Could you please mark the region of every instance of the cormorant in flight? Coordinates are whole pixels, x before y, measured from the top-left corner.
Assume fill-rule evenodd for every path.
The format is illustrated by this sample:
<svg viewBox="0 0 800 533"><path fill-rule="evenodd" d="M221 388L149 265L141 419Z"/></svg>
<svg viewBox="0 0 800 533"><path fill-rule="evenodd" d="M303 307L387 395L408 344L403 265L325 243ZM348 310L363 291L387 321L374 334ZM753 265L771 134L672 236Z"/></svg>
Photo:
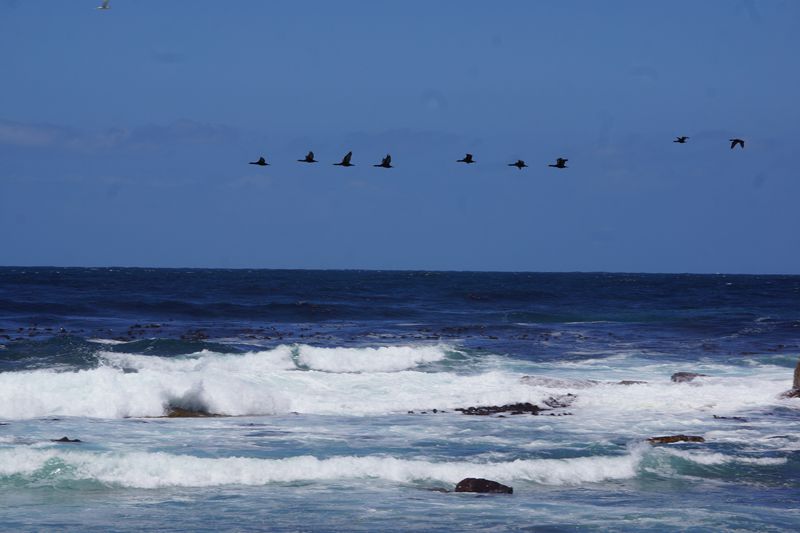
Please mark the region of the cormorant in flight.
<svg viewBox="0 0 800 533"><path fill-rule="evenodd" d="M745 141L741 139L737 138L733 138L728 140L732 141L731 142L731 146L730 147L731 149L735 148L737 144L741 146L743 150Z"/></svg>
<svg viewBox="0 0 800 533"><path fill-rule="evenodd" d="M513 166L517 167L520 171L523 168L527 167L527 166L523 160L518 160L514 163L508 164L508 166Z"/></svg>
<svg viewBox="0 0 800 533"><path fill-rule="evenodd" d="M547 166L561 169L565 168L568 168L565 164L568 160L569 159L559 157L556 161L556 164L550 164Z"/></svg>
<svg viewBox="0 0 800 533"><path fill-rule="evenodd" d="M266 161L264 157L260 157L258 160L258 161L253 162L249 162L249 164L254 165L264 166L268 166L269 165Z"/></svg>
<svg viewBox="0 0 800 533"><path fill-rule="evenodd" d="M672 142L677 143L679 143L684 144L689 137L687 136L679 136Z"/></svg>
<svg viewBox="0 0 800 533"><path fill-rule="evenodd" d="M382 160L383 161L379 164L372 165L375 167L388 168L393 168L391 164L391 155L387 154Z"/></svg>
<svg viewBox="0 0 800 533"><path fill-rule="evenodd" d="M318 162L318 161L314 159L314 155L313 151L309 151L307 155L306 155L304 159L299 159L296 161L300 162L309 163L314 163Z"/></svg>
<svg viewBox="0 0 800 533"><path fill-rule="evenodd" d="M457 162L460 162L469 164L476 163L473 159L473 155L471 153L467 153L463 159L457 160Z"/></svg>
<svg viewBox="0 0 800 533"><path fill-rule="evenodd" d="M339 166L349 167L354 165L350 162L352 157L352 151L350 151L343 157L342 161L338 163L334 163L334 165Z"/></svg>

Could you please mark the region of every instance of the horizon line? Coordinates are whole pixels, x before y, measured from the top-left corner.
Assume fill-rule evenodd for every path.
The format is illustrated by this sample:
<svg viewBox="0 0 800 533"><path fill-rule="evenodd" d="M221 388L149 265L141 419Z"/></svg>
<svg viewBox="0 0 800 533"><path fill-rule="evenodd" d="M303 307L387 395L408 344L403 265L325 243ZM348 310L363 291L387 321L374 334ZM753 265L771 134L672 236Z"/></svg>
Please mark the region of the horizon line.
<svg viewBox="0 0 800 533"><path fill-rule="evenodd" d="M617 271L595 270L568 270L558 271L536 270L471 270L408 268L360 268L356 267L340 268L282 267L221 267L161 266L82 265L0 265L0 269L108 269L131 270L178 270L261 271L297 271L320 272L362 272L433 273L517 274L599 274L622 275L645 275L700 276L751 276L800 277L800 273L765 272L761 273L721 272L704 272L676 271L672 272L658 271Z"/></svg>

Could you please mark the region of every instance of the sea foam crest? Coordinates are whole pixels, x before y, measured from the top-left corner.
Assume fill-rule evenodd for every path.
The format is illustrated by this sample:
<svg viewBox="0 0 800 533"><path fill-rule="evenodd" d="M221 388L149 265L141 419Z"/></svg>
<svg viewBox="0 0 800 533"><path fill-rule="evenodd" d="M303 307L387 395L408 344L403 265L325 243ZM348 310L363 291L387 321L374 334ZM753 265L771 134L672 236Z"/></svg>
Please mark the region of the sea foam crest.
<svg viewBox="0 0 800 533"><path fill-rule="evenodd" d="M411 368L444 359L451 348L444 346L391 346L372 348L327 348L307 346L299 346L297 359L300 364L311 369L329 372L394 372Z"/></svg>
<svg viewBox="0 0 800 533"><path fill-rule="evenodd" d="M635 477L642 454L636 451L620 456L601 456L564 459L539 459L477 464L468 462L437 462L373 456L344 456L322 459L311 456L299 456L282 459L232 458L205 458L164 453L96 453L55 449L16 448L0 450L0 476L30 476L38 479L44 475L53 481L90 480L117 486L141 488L180 487L203 487L236 484L241 485L262 485L276 482L353 480L370 478L402 483L433 481L454 484L466 477L485 477L505 482L524 481L552 485L575 485L583 483Z"/></svg>
<svg viewBox="0 0 800 533"><path fill-rule="evenodd" d="M164 357L108 352L100 352L102 363L98 368L69 372L46 370L0 373L0 419L23 419L50 416L79 416L107 418L162 416L173 406L232 416L290 413L367 415L433 408L448 409L472 405L539 401L547 394L520 383L518 374L500 370L468 375L446 372L420 372L413 368L422 362L441 360L448 355L445 347L396 347L392 349L320 349L303 346L280 346L275 349L241 354L223 354L205 351L182 357ZM368 372L367 368L382 370Z"/></svg>

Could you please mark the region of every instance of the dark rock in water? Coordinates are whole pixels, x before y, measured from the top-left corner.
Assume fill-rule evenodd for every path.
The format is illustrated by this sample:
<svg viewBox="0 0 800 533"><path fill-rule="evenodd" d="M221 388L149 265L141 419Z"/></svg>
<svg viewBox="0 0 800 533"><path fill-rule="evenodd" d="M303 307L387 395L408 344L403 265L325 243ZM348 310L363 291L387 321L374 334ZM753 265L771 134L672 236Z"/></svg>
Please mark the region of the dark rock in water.
<svg viewBox="0 0 800 533"><path fill-rule="evenodd" d="M167 412L165 416L169 418L196 417L217 417L222 415L206 412L208 411L187 409L178 407L170 407Z"/></svg>
<svg viewBox="0 0 800 533"><path fill-rule="evenodd" d="M184 334L179 337L183 340L196 341L200 341L205 340L209 338L208 334L202 330L190 330Z"/></svg>
<svg viewBox="0 0 800 533"><path fill-rule="evenodd" d="M505 413L518 414L529 413L533 415L537 415L543 410L534 404L526 403L509 404L501 406L485 406L462 408L457 408L454 410L466 415L486 416L494 414Z"/></svg>
<svg viewBox="0 0 800 533"><path fill-rule="evenodd" d="M736 421L747 422L747 419L743 417L730 417L714 415L713 416L714 419L727 420L732 420Z"/></svg>
<svg viewBox="0 0 800 533"><path fill-rule="evenodd" d="M785 392L780 395L780 397L785 399L792 398L800 398L800 388L796 388Z"/></svg>
<svg viewBox="0 0 800 533"><path fill-rule="evenodd" d="M552 396L543 401L549 408L564 408L568 407L577 399L576 395L569 393L557 396Z"/></svg>
<svg viewBox="0 0 800 533"><path fill-rule="evenodd" d="M623 385L627 386L639 384L644 384L649 383L645 381L633 380L624 380L616 383L619 385Z"/></svg>
<svg viewBox="0 0 800 533"><path fill-rule="evenodd" d="M455 492L497 493L513 494L513 488L494 481L481 478L465 478L458 483L455 488Z"/></svg>
<svg viewBox="0 0 800 533"><path fill-rule="evenodd" d="M78 443L83 442L79 439L70 439L66 436L63 437L59 439L51 439L52 442L67 443Z"/></svg>
<svg viewBox="0 0 800 533"><path fill-rule="evenodd" d="M678 383L687 382L691 381L697 377L707 377L707 375L698 373L686 372L676 372L671 377L671 381Z"/></svg>
<svg viewBox="0 0 800 533"><path fill-rule="evenodd" d="M700 436L682 435L674 435L672 436L668 436L652 437L647 440L652 444L666 444L680 442L705 442L704 438Z"/></svg>
<svg viewBox="0 0 800 533"><path fill-rule="evenodd" d="M800 389L800 360L798 360L798 362L795 368L793 380L793 389Z"/></svg>

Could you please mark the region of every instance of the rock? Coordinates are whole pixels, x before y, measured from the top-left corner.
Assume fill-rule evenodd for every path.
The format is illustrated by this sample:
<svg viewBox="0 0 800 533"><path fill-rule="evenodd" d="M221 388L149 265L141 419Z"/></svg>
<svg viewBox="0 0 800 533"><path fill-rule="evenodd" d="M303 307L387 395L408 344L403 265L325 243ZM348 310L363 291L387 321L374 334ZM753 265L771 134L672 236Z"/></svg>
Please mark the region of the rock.
<svg viewBox="0 0 800 533"><path fill-rule="evenodd" d="M462 408L454 409L466 415L485 416L494 414L505 413L518 414L529 413L533 415L537 415L543 410L532 403L523 403L509 404L501 406L485 406Z"/></svg>
<svg viewBox="0 0 800 533"><path fill-rule="evenodd" d="M788 399L791 398L800 398L800 388L796 388L785 392L780 395L780 398Z"/></svg>
<svg viewBox="0 0 800 533"><path fill-rule="evenodd" d="M195 410L177 407L169 407L167 412L165 416L169 418L194 417L217 417L222 415L220 415L201 410Z"/></svg>
<svg viewBox="0 0 800 533"><path fill-rule="evenodd" d="M796 366L794 371L793 384L793 389L800 389L800 360L798 360L798 362Z"/></svg>
<svg viewBox="0 0 800 533"><path fill-rule="evenodd" d="M648 439L648 442L652 444L666 444L680 442L705 442L704 438L700 436L682 435L675 435L671 436L667 436L653 437Z"/></svg>
<svg viewBox="0 0 800 533"><path fill-rule="evenodd" d="M732 417L713 415L713 416L714 419L727 420L733 420L743 422L747 422L747 419L743 417L735 417L737 416Z"/></svg>
<svg viewBox="0 0 800 533"><path fill-rule="evenodd" d="M707 375L698 373L686 372L676 372L671 377L671 381L678 383L689 382L698 377L707 377Z"/></svg>
<svg viewBox="0 0 800 533"><path fill-rule="evenodd" d="M569 393L557 396L552 396L543 401L544 404L551 408L564 408L568 407L577 399L576 395Z"/></svg>
<svg viewBox="0 0 800 533"><path fill-rule="evenodd" d="M83 442L79 439L70 439L66 436L63 437L59 439L51 439L52 442L67 443L78 443Z"/></svg>
<svg viewBox="0 0 800 533"><path fill-rule="evenodd" d="M455 492L497 493L513 494L513 488L494 481L481 478L465 478L458 483L455 488Z"/></svg>
<svg viewBox="0 0 800 533"><path fill-rule="evenodd" d="M644 384L648 383L646 381L632 380L624 380L616 383L618 385L622 385L627 386L639 384Z"/></svg>

